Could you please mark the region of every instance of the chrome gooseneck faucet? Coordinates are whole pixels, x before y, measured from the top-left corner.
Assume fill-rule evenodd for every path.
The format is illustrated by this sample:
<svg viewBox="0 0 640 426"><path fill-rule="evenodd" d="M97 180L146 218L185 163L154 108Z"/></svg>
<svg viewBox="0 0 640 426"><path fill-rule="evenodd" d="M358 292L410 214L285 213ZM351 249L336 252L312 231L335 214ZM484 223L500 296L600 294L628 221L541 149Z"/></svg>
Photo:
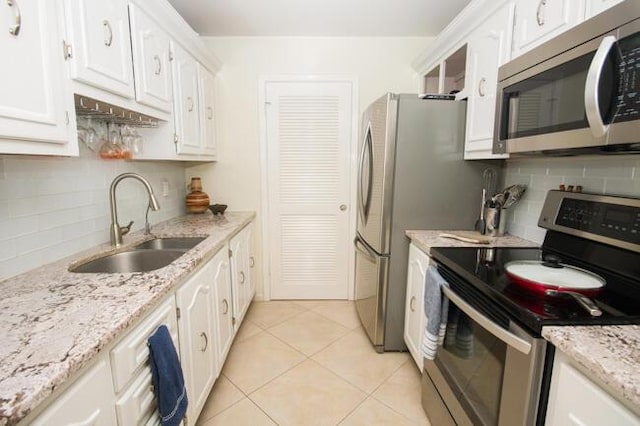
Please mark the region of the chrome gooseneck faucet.
<svg viewBox="0 0 640 426"><path fill-rule="evenodd" d="M110 187L110 212L111 216L110 239L111 245L117 247L122 244L122 236L127 234L130 231L133 221L124 227L121 227L118 222L117 215L117 210L115 194L116 188L119 182L127 178L133 178L138 180L144 184L149 196L149 202L148 206L151 210L156 211L160 209L159 204L153 192L153 190L149 182L142 176L136 173L128 172L116 176L113 180ZM145 228L145 230L149 228L148 223Z"/></svg>

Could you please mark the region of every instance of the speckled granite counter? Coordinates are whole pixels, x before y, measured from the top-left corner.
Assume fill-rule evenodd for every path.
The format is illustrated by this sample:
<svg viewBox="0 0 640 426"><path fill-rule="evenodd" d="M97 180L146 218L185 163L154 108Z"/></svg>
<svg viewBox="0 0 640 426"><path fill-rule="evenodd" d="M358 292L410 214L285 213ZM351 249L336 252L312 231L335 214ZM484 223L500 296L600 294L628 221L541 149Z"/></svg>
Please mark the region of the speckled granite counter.
<svg viewBox="0 0 640 426"><path fill-rule="evenodd" d="M540 247L537 243L507 234L500 237L491 237L486 235L482 235L475 231L415 230L409 230L405 232L415 245L429 255L431 247ZM449 233L475 239L486 239L490 240L490 244L475 244L438 236L443 233Z"/></svg>
<svg viewBox="0 0 640 426"><path fill-rule="evenodd" d="M254 218L255 214L247 212L228 212L216 218L207 212L201 215L190 215L172 219L154 226L152 232L154 236L209 236L205 240L168 266L154 271L142 273L100 274L67 272L68 265L79 263L115 251L108 243L0 282L0 335L2 339L0 346L0 425L13 425L21 420L68 378L87 364L100 351L119 337L127 328L157 305L200 264L214 255L226 241ZM125 245L117 250L122 252L151 237L138 232L125 237Z"/></svg>
<svg viewBox="0 0 640 426"><path fill-rule="evenodd" d="M577 363L584 371L588 372L589 377L604 385L607 391L640 416L640 326L632 325L624 326L580 326L576 327L562 326L544 327L542 333L543 337Z"/></svg>

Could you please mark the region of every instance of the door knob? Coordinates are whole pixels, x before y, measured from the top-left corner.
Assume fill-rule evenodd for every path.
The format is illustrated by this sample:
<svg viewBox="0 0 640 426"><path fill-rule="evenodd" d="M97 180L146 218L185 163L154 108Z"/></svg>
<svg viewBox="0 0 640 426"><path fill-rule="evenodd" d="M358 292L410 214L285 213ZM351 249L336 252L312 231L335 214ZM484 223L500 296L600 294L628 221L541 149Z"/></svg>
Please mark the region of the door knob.
<svg viewBox="0 0 640 426"><path fill-rule="evenodd" d="M339 207L341 211L346 211L347 209L347 205L345 204L341 204L340 207Z"/></svg>

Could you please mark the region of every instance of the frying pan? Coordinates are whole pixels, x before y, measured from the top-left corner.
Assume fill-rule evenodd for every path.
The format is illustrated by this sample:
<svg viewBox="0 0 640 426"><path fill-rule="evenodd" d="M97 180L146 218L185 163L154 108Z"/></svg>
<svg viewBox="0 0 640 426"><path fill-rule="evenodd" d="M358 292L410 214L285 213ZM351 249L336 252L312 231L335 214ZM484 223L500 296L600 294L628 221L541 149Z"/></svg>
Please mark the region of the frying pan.
<svg viewBox="0 0 640 426"><path fill-rule="evenodd" d="M588 296L595 296L604 288L606 281L600 276L589 271L574 266L563 264L553 260L547 261L513 261L505 264L505 272L512 282L536 293L543 295L553 293L547 293L547 290L554 290L560 293L564 291L579 293Z"/></svg>

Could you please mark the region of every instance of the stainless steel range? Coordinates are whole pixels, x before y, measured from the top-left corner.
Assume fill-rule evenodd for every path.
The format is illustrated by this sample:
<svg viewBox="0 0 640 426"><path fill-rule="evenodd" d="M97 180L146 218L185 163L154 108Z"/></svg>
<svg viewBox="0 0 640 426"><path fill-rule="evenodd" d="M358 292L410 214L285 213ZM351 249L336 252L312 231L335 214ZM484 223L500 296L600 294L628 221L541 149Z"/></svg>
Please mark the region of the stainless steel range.
<svg viewBox="0 0 640 426"><path fill-rule="evenodd" d="M442 289L450 302L448 324L454 323L456 334L446 336L433 361L425 360L423 379L423 405L433 424L444 425L543 425L554 349L539 336L544 325L640 324L640 199L627 198L557 191L549 191L538 225L548 230L541 249L496 248L492 249L462 248L435 248L430 251L439 272L450 286ZM597 309L590 309L576 297L561 287L554 291L533 291L505 274L505 265L516 262L531 263L539 261L543 267L576 270L602 278L605 285L597 290L589 289L588 298ZM580 294L580 283L573 279L570 284L576 287Z"/></svg>

